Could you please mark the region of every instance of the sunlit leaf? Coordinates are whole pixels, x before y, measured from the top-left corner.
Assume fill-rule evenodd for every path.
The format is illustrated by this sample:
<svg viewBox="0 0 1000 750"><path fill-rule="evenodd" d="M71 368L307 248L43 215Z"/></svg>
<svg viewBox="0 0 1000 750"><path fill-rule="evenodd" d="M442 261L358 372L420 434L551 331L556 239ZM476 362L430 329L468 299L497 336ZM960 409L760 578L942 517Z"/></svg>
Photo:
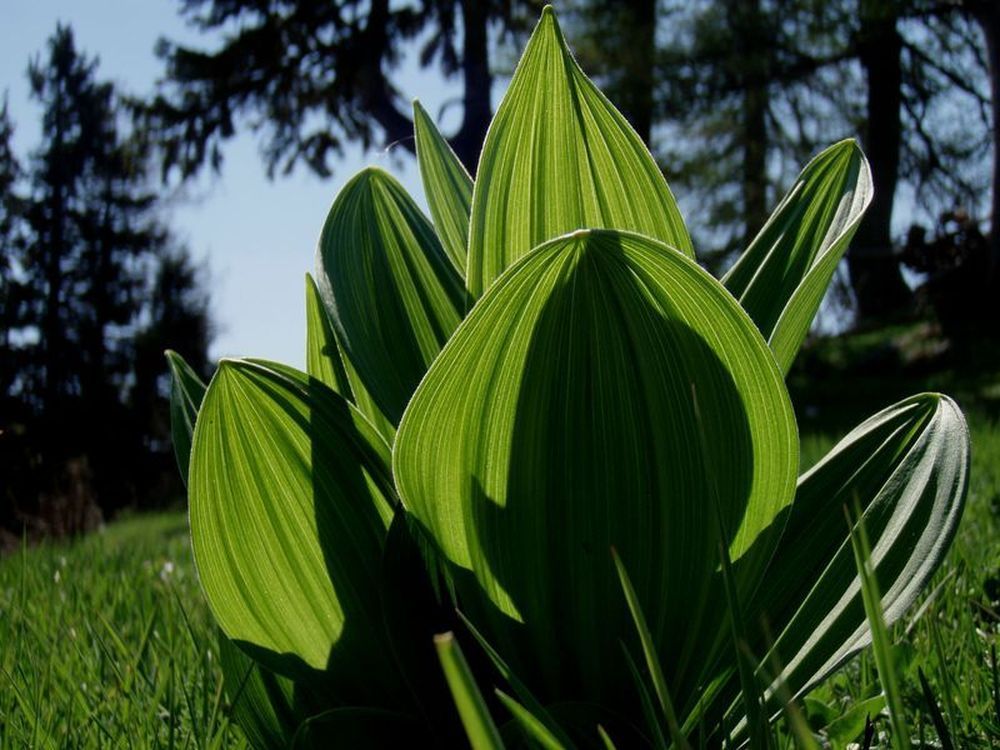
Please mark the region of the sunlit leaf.
<svg viewBox="0 0 1000 750"><path fill-rule="evenodd" d="M418 101L413 104L416 152L427 203L438 235L445 250L459 272L464 278L466 267L469 221L473 186L473 180Z"/></svg>
<svg viewBox="0 0 1000 750"><path fill-rule="evenodd" d="M847 139L824 150L806 166L758 235L723 279L723 283L740 301L769 343L782 370L788 370L811 324L835 271L872 199L873 189L869 165L856 141Z"/></svg>
<svg viewBox="0 0 1000 750"><path fill-rule="evenodd" d="M381 412L395 425L418 382L461 319L464 302L462 280L443 249L430 224L396 180L381 170L369 168L356 175L342 190L332 206L322 232L317 258L319 287L346 359L355 370Z"/></svg>
<svg viewBox="0 0 1000 750"><path fill-rule="evenodd" d="M188 479L192 437L198 411L206 389L205 384L179 354L171 350L165 352L171 374L170 409L172 442L181 477L187 485Z"/></svg>
<svg viewBox="0 0 1000 750"><path fill-rule="evenodd" d="M965 421L954 402L940 394L923 394L901 401L866 420L836 445L826 457L800 479L783 538L758 595L754 599L755 619L766 618L777 637L774 647L786 669L780 677L793 694L801 695L871 641L843 508L859 503L872 545L871 560L882 596L881 602L887 624L895 623L915 600L937 568L949 546L963 510L968 478L969 442Z"/></svg>
<svg viewBox="0 0 1000 750"><path fill-rule="evenodd" d="M459 588L462 604L484 593L502 614L492 617L487 636L507 657L505 618L526 623L531 656L511 665L519 675L541 671L549 689L543 700L572 695L622 701L618 686L627 682L618 641L633 628L608 551L614 544L628 569L670 679L681 680L682 655L690 644L716 633L719 613L707 611L705 588L715 575L718 526L709 494L712 485L728 529L731 555L743 562L748 581L767 561L779 534L766 531L792 496L797 466L797 437L788 396L765 342L732 297L693 261L648 238L606 230L580 231L541 246L516 265L483 297L432 366L407 409L394 448L394 473L403 501L454 565L473 572L478 586ZM696 382L705 437L703 452L691 394Z"/></svg>
<svg viewBox="0 0 1000 750"><path fill-rule="evenodd" d="M205 395L194 434L189 495L192 544L199 576L209 604L224 634L273 671L296 677L327 669L356 688L350 703L363 705L396 677L383 641L378 596L381 554L393 488L385 469L389 449L370 423L342 398L316 380L283 366L253 361L230 360L222 362Z"/></svg>
<svg viewBox="0 0 1000 750"><path fill-rule="evenodd" d="M322 301L315 281L310 274L306 274L306 315L307 331L306 370L309 375L320 381L345 398L354 401L347 373L344 368L334 330Z"/></svg>
<svg viewBox="0 0 1000 750"><path fill-rule="evenodd" d="M579 228L606 228L635 231L661 241L693 257L690 239L673 197L660 170L644 144L625 119L583 73L571 55L551 9L547 8L533 33L488 132L477 171L470 225L467 288L476 299L515 261L540 243Z"/></svg>
<svg viewBox="0 0 1000 750"><path fill-rule="evenodd" d="M435 637L434 641L445 676L473 750L502 750L504 745L462 652L452 633L448 632Z"/></svg>

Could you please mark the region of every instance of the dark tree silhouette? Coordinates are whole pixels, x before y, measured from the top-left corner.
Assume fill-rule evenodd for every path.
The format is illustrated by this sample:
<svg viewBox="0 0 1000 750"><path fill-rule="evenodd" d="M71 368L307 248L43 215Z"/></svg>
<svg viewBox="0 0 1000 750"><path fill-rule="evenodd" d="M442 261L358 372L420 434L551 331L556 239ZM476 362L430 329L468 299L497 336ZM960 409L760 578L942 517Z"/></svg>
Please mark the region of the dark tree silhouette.
<svg viewBox="0 0 1000 750"><path fill-rule="evenodd" d="M658 115L673 124L665 144L657 144L665 168L681 186L699 190L700 232L710 246L738 249L762 222L762 194L771 206L800 164L821 147L840 138L859 135L873 164L877 198L857 236L849 263L857 305L862 317L898 309L910 297L892 250L891 222L902 187L930 217L958 203L974 208L989 178L983 167L991 148L988 79L983 40L963 3L938 3L927 0L755 0L729 3L666 3L657 81Z"/></svg>
<svg viewBox="0 0 1000 750"><path fill-rule="evenodd" d="M252 0L180 0L180 11L195 27L208 34L224 32L221 43L213 49L199 49L161 40L157 51L165 62L166 74L157 96L143 109L151 129L160 134L165 150L164 169L178 168L185 178L206 165L220 166L223 143L243 125L264 132L267 172L289 171L301 162L323 177L331 173L331 159L340 155L346 143L357 142L367 146L397 142L413 150L409 98L397 89L392 75L408 46L418 44L420 64L462 80L462 121L450 140L461 160L474 171L491 112L490 30L518 30L533 21L542 3L529 0L423 0L415 4L397 5L385 0L334 0L319 3L302 0L281 0L263 3Z"/></svg>
<svg viewBox="0 0 1000 750"><path fill-rule="evenodd" d="M15 274L14 258L21 248L23 240L23 198L18 191L18 184L22 176L22 169L11 143L14 130L9 114L6 96L0 109L0 412L9 413L13 406L6 397L12 386L17 370L16 364L17 354L10 333L18 324L20 309L21 286Z"/></svg>
<svg viewBox="0 0 1000 750"><path fill-rule="evenodd" d="M79 52L70 29L60 25L49 41L46 57L32 60L28 72L33 98L42 106L42 143L30 156L27 195L4 201L5 217L13 204L21 221L16 239L5 243L4 266L11 293L4 295L5 343L12 356L12 372L4 372L4 401L17 407L4 415L9 440L4 449L5 474L19 473L18 503L23 515L31 513L33 495L38 513L48 497L68 514L60 498L75 497L76 506L95 499L105 511L147 502L149 491L169 469L169 448L155 445L167 432L157 421L149 394L166 372L161 350L157 367L140 362L140 352L163 331L178 335L174 345L188 343L188 354L196 364L205 362L209 333L207 306L197 275L161 220L155 184L149 173L150 146L128 129L120 100L112 84L96 80L97 61Z"/></svg>

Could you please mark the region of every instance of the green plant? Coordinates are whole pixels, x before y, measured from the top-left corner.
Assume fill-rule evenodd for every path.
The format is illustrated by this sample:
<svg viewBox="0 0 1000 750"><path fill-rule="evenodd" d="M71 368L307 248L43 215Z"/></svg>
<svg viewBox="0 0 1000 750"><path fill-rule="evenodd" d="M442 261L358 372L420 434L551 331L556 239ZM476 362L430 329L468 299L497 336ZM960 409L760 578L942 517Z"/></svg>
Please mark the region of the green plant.
<svg viewBox="0 0 1000 750"><path fill-rule="evenodd" d="M463 743L463 724L475 747L527 744L554 747L769 745L773 720L871 640L865 608L878 605L887 624L897 621L932 576L954 536L966 493L969 436L954 402L938 393L913 396L865 420L799 479L798 434L784 379L872 193L868 164L853 140L833 145L808 164L758 237L720 283L699 267L675 202L658 168L634 132L573 62L551 10L545 10L489 131L474 184L417 105L418 158L436 231L397 182L380 170L365 170L346 185L331 208L320 239L316 283L307 278L308 373L255 359L224 360L206 390L173 354L178 458L184 472L190 434L189 502L194 556L206 597L221 629L223 663L235 715L255 744ZM877 602L864 598L844 509L856 507L871 544L864 561ZM452 638L431 639L446 629L465 637L470 666ZM496 682L507 688L482 696L475 685Z"/></svg>

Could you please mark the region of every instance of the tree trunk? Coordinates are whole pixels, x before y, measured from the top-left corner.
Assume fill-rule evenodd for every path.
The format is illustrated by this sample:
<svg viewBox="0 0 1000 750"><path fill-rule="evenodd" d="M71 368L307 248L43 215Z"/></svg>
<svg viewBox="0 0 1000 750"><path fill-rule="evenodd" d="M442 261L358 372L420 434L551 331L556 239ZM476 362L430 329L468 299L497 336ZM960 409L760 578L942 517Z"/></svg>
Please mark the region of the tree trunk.
<svg viewBox="0 0 1000 750"><path fill-rule="evenodd" d="M491 97L492 78L489 67L487 3L477 0L461 0L464 32L462 70L464 87L463 98L464 109L462 125L451 142L456 154L474 177L486 132L492 116Z"/></svg>
<svg viewBox="0 0 1000 750"><path fill-rule="evenodd" d="M992 135L993 151L990 234L990 257L988 285L994 288L1000 281L1000 232L997 225L1000 220L1000 5L994 0L981 0L970 5L971 14L979 25L984 35L988 60L991 91Z"/></svg>
<svg viewBox="0 0 1000 750"><path fill-rule="evenodd" d="M621 37L628 40L627 50L621 49L622 75L630 83L622 87L619 105L623 114L643 141L650 147L654 104L655 60L656 0L637 0L622 7L624 27Z"/></svg>
<svg viewBox="0 0 1000 750"><path fill-rule="evenodd" d="M62 370L63 345L61 315L63 276L61 260L65 249L64 229L67 221L67 175L61 160L53 158L49 168L53 169L51 194L42 210L49 212L45 220L48 226L39 227L39 242L44 260L44 308L40 322L42 391L41 410L44 415L50 415L58 411L58 404L65 379ZM64 142L67 114L63 105L62 92L57 90L54 108L54 131L50 151L61 156L65 151Z"/></svg>
<svg viewBox="0 0 1000 750"><path fill-rule="evenodd" d="M903 280L899 263L892 253L891 222L898 177L902 135L900 111L902 96L902 40L897 28L897 19L892 9L877 0L861 0L861 29L859 43L859 59L867 78L867 125L864 137L866 152L872 168L874 187L873 201L859 229L848 257L851 284L856 299L858 321L864 321L905 310L912 300L912 293Z"/></svg>
<svg viewBox="0 0 1000 750"><path fill-rule="evenodd" d="M767 174L766 169L768 92L766 83L769 78L768 62L771 46L767 25L762 16L760 0L741 0L731 3L730 14L734 35L745 40L743 71L742 136L743 164L742 186L743 192L743 223L744 229L743 246L747 247L767 220Z"/></svg>

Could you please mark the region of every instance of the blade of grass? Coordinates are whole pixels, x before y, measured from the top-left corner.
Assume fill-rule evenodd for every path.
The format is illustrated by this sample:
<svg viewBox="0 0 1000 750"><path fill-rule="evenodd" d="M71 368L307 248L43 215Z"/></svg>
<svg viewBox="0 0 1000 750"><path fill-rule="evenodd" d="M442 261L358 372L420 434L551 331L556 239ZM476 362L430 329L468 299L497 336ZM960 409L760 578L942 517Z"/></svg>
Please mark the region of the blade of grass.
<svg viewBox="0 0 1000 750"><path fill-rule="evenodd" d="M767 718L763 710L764 701L755 673L754 661L747 659L748 642L746 634L746 625L734 578L729 550L726 540L730 539L724 520L713 468L706 463L705 476L710 485L710 494L715 512L719 556L728 616L734 648L736 652L738 675L750 733L750 743L752 747L765 749L770 747ZM708 443L698 398L696 384L691 382L692 402L703 456Z"/></svg>
<svg viewBox="0 0 1000 750"><path fill-rule="evenodd" d="M648 689L635 662L624 643L622 643L622 650L627 665L631 673L639 697L641 709L651 732L654 746L657 750L666 750L667 744L660 721L657 715Z"/></svg>
<svg viewBox="0 0 1000 750"><path fill-rule="evenodd" d="M954 745L953 743L937 701L927 680L922 668L918 668L918 676L921 686L922 693L929 712L930 716L942 745L943 750L954 750Z"/></svg>
<svg viewBox="0 0 1000 750"><path fill-rule="evenodd" d="M654 643L635 591L624 565L615 548L611 547L611 552L626 600L640 639L645 659L662 712L666 721L671 740L676 747L689 750L689 745L680 730L673 704Z"/></svg>
<svg viewBox="0 0 1000 750"><path fill-rule="evenodd" d="M460 610L456 610L457 615L482 648L503 678L507 681L514 693L527 710L538 720L543 723L547 730L562 743L568 747L572 747L573 743L547 710L542 705L513 671L506 662L467 617Z"/></svg>
<svg viewBox="0 0 1000 750"><path fill-rule="evenodd" d="M599 723L597 726L598 733L603 743L606 750L617 750L612 740L603 727Z"/></svg>
<svg viewBox="0 0 1000 750"><path fill-rule="evenodd" d="M935 619L931 618L928 621L928 627L931 637L932 648L935 654L939 669L940 681L943 693L943 700L950 724L953 728L959 726L958 718L955 712L956 703L953 690L953 681L947 665L950 663L944 649L944 644L941 638L939 628Z"/></svg>
<svg viewBox="0 0 1000 750"><path fill-rule="evenodd" d="M861 583L863 601L872 636L872 648L880 681L885 695L892 728L892 746L898 750L904 750L909 747L909 733L903 711L902 698L893 661L890 638L886 627L881 605L881 597L872 563L870 547L864 522L858 507L855 511L854 521L849 510L845 507L844 511L850 530L851 541L858 573Z"/></svg>
<svg viewBox="0 0 1000 750"><path fill-rule="evenodd" d="M477 686L459 645L450 631L434 636L434 642L441 665L467 735L474 750L502 750L504 746L497 728L490 715L483 697Z"/></svg>
<svg viewBox="0 0 1000 750"><path fill-rule="evenodd" d="M761 664L760 669L768 683L781 702L787 725L798 747L803 750L820 750L819 746L812 734L799 706L795 702L793 697L782 675L784 668L778 653L774 647L773 638L766 621L763 626L768 647L771 675L766 672L765 665ZM745 648L747 652L749 655L749 648Z"/></svg>
<svg viewBox="0 0 1000 750"><path fill-rule="evenodd" d="M1000 674L998 674L998 668L996 646L995 644L991 646L991 662L993 689L993 698L995 714L998 725L1000 725Z"/></svg>
<svg viewBox="0 0 1000 750"><path fill-rule="evenodd" d="M541 747L547 750L568 750L567 746L562 743L545 725L542 721L515 699L499 689L495 689L495 693L499 699L510 712L523 731Z"/></svg>

